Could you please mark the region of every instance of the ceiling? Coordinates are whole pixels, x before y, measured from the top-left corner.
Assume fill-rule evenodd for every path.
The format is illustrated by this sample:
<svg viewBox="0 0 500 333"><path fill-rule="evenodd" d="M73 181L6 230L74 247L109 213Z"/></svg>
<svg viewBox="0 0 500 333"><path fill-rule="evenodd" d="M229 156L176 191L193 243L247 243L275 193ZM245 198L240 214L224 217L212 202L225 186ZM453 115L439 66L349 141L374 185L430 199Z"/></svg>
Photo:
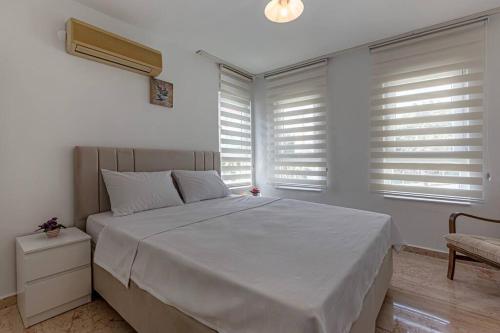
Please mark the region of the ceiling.
<svg viewBox="0 0 500 333"><path fill-rule="evenodd" d="M319 56L410 31L494 8L500 7L500 0L303 0L305 7L303 15L294 22L283 24L278 24L267 21L263 13L267 0L78 0L77 1L113 17L163 36L171 42L177 43L194 52L201 49L251 73L257 74Z"/></svg>

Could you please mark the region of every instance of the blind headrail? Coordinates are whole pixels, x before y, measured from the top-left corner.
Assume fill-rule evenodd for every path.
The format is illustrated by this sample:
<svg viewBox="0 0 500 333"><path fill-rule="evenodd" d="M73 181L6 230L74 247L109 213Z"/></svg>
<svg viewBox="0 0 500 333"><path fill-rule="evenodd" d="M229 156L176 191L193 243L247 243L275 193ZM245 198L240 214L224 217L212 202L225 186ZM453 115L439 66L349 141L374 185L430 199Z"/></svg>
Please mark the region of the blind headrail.
<svg viewBox="0 0 500 333"><path fill-rule="evenodd" d="M301 63L295 65L289 66L273 71L269 72L264 75L264 78L268 79L269 78L278 76L282 74L289 74L296 70L300 70L307 67L312 66L319 64L325 63L326 64L328 60L327 58L320 58L322 59L317 59Z"/></svg>
<svg viewBox="0 0 500 333"><path fill-rule="evenodd" d="M240 76L245 79L247 79L251 81L253 80L253 76L251 76L229 65L220 63L219 66L221 69L225 69L230 71L234 73L232 74L236 74Z"/></svg>
<svg viewBox="0 0 500 333"><path fill-rule="evenodd" d="M237 66L233 64L231 64L224 60L214 55L209 53L204 50L201 49L194 52L198 55L203 56L209 59L210 59L219 65L223 65L224 66L232 71L236 72L244 77L249 79L253 79L254 75Z"/></svg>
<svg viewBox="0 0 500 333"><path fill-rule="evenodd" d="M396 44L431 35L441 32L462 27L466 26L480 22L487 22L489 18L488 14L483 16L477 17L469 20L458 22L453 23L435 28L414 32L408 33L410 34L400 36L377 43L369 45L370 52L390 45Z"/></svg>

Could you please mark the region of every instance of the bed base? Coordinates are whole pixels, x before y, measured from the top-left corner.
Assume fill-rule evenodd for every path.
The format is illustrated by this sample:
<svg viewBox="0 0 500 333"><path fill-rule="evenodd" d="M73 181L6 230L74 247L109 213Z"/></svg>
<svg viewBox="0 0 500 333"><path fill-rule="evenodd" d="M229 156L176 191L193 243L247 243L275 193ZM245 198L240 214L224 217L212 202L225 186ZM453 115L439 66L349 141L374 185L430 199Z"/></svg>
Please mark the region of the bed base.
<svg viewBox="0 0 500 333"><path fill-rule="evenodd" d="M93 277L94 289L137 331L141 333L163 333L167 332L178 333L217 333L217 332L173 307L162 302L147 292L141 289L132 281L128 290L121 283L105 270L94 264L93 271ZM350 333L368 333L375 332L375 324L389 286L392 275L392 250L389 250L385 257L378 274L375 280L364 299L362 310L357 320L351 328Z"/></svg>

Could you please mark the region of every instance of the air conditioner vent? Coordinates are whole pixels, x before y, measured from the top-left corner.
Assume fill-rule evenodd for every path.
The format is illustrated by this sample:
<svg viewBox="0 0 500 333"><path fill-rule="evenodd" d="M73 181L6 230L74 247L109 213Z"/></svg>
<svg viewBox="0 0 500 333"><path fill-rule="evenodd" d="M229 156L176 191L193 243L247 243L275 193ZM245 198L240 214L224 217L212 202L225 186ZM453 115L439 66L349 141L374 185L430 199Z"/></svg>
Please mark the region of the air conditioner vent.
<svg viewBox="0 0 500 333"><path fill-rule="evenodd" d="M66 24L67 36L66 48L68 53L73 55L118 67L141 74L151 76L156 76L160 74L162 70L162 57L161 52L106 31L75 19L71 18Z"/></svg>

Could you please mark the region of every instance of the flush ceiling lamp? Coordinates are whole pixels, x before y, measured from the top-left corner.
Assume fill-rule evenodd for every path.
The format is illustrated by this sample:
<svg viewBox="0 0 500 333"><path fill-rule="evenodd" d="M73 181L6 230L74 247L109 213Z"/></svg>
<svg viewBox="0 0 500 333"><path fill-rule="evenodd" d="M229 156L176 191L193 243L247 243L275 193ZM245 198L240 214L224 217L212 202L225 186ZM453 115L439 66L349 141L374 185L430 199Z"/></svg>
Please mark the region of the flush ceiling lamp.
<svg viewBox="0 0 500 333"><path fill-rule="evenodd" d="M278 23L284 23L292 21L298 18L302 13L304 9L304 5L302 0L271 0L268 4L265 9L265 15L270 21Z"/></svg>

